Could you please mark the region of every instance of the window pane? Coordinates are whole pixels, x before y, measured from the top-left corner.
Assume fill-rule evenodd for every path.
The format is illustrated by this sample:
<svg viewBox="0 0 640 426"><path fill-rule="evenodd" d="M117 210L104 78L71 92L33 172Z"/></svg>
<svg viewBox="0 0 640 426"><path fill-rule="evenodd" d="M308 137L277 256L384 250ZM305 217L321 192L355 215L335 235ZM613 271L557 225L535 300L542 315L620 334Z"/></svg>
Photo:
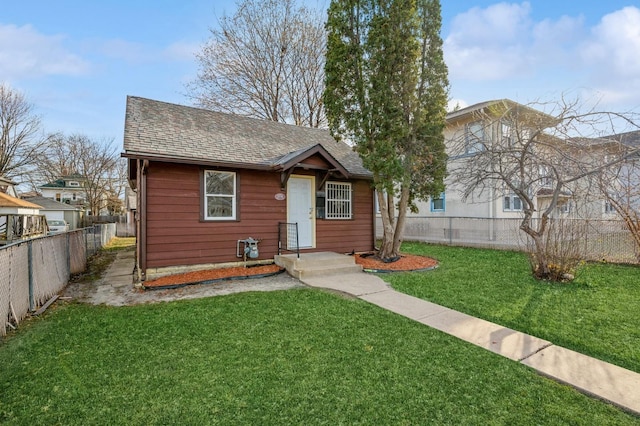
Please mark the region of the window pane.
<svg viewBox="0 0 640 426"><path fill-rule="evenodd" d="M223 172L208 171L206 174L206 194L215 194L234 195L234 173L227 172Z"/></svg>
<svg viewBox="0 0 640 426"><path fill-rule="evenodd" d="M326 187L326 219L351 219L351 185L348 183L327 182Z"/></svg>
<svg viewBox="0 0 640 426"><path fill-rule="evenodd" d="M207 216L212 218L225 217L233 218L233 197L215 196L207 196Z"/></svg>
<svg viewBox="0 0 640 426"><path fill-rule="evenodd" d="M522 210L522 203L519 197L517 196L513 196L513 209L516 210Z"/></svg>
<svg viewBox="0 0 640 426"><path fill-rule="evenodd" d="M504 210L511 210L510 196L505 196L504 199Z"/></svg>
<svg viewBox="0 0 640 426"><path fill-rule="evenodd" d="M432 199L432 206L433 210L444 210L444 199L442 198Z"/></svg>
<svg viewBox="0 0 640 426"><path fill-rule="evenodd" d="M467 128L467 148L466 146L467 153L475 153L483 150L483 143L485 139L484 129L482 123L470 123Z"/></svg>

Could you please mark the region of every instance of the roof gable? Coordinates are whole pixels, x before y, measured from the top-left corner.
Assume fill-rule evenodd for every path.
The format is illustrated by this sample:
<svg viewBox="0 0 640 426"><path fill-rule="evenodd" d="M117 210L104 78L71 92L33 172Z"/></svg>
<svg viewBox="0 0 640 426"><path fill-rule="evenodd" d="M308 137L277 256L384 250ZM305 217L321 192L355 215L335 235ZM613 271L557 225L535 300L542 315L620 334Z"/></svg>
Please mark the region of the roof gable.
<svg viewBox="0 0 640 426"><path fill-rule="evenodd" d="M543 112L530 107L508 99L500 99L487 101L471 105L461 109L447 113L446 117L446 121L450 124L465 120L476 119L480 116L485 115L493 116L497 118L506 113L510 114L514 112L521 115L531 117L535 117L535 121L547 127L556 122L555 118Z"/></svg>
<svg viewBox="0 0 640 426"><path fill-rule="evenodd" d="M282 170L290 161L301 160L297 157L319 145L322 149L315 152L322 153L329 163L347 172L349 176L371 178L371 173L363 167L360 157L345 143L336 141L327 130L302 127L234 115L129 96L127 100L124 139L124 157L163 160L187 163L268 170Z"/></svg>
<svg viewBox="0 0 640 426"><path fill-rule="evenodd" d="M288 170L305 161L313 157L319 157L329 165L336 171L341 173L346 178L348 178L349 174L347 170L320 144L318 144L311 147L292 152L284 156L274 163L275 165L280 166L282 170ZM307 167L311 167L308 164Z"/></svg>

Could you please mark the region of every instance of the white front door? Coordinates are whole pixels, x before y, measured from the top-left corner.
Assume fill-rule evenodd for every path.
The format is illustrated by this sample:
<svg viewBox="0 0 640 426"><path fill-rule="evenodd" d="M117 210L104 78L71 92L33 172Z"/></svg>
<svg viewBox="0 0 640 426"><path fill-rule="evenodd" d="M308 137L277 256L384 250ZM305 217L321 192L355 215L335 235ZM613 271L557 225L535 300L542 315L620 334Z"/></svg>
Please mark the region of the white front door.
<svg viewBox="0 0 640 426"><path fill-rule="evenodd" d="M298 242L300 248L313 248L315 241L315 222L313 189L315 184L313 176L299 176L295 177L291 176L288 181L287 186L288 193L287 198L288 223L298 223Z"/></svg>

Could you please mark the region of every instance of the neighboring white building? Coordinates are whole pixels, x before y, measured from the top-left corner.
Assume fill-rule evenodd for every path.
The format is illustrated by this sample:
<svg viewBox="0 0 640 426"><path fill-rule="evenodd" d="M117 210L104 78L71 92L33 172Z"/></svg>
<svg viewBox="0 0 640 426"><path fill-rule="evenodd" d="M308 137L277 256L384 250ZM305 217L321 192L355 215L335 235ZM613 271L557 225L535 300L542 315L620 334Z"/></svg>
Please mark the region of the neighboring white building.
<svg viewBox="0 0 640 426"><path fill-rule="evenodd" d="M47 220L64 220L69 226L69 230L77 229L81 225L82 212L82 208L63 203L61 203L46 197L40 196L31 197L25 198L25 200L41 206L40 214L43 214Z"/></svg>
<svg viewBox="0 0 640 426"><path fill-rule="evenodd" d="M75 207L80 208L85 212L89 209L85 186L86 180L82 175L70 175L68 176L63 176L56 180L38 187L43 197L47 198Z"/></svg>
<svg viewBox="0 0 640 426"><path fill-rule="evenodd" d="M463 201L464 188L458 183L458 173L464 173L465 169L459 166L483 149L483 143L487 146L494 144L508 143L516 130L499 117L483 122L481 117L491 117L492 107L498 104L505 105L510 108L519 108L532 115L549 118L546 114L509 100L505 99L479 103L447 114L447 125L445 131L445 142L449 159L447 167L449 174L445 181L446 189L439 197L417 203L419 212L414 214L408 212L408 216L441 217L494 218L522 218L523 202L519 197L509 191L506 185L486 186L482 192L477 191ZM608 210L604 198L593 192L585 191L577 183L561 192L554 216L567 217L579 212L582 217L609 219L616 217L613 211ZM545 180L545 170L537 170L537 180L536 187L532 188L537 213L541 214L549 204L553 191L552 179ZM602 150L604 156L612 140L605 140L601 145L592 141L594 147ZM529 130L518 127L518 131L523 133Z"/></svg>

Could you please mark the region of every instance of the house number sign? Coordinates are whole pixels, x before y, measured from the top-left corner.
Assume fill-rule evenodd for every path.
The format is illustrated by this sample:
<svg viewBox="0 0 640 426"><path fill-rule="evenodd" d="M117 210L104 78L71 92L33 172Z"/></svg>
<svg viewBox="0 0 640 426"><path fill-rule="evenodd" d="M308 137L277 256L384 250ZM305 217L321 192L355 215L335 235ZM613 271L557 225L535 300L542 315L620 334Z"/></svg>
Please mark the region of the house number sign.
<svg viewBox="0 0 640 426"><path fill-rule="evenodd" d="M275 194L274 198L279 201L285 200L286 196L285 194L280 192Z"/></svg>

